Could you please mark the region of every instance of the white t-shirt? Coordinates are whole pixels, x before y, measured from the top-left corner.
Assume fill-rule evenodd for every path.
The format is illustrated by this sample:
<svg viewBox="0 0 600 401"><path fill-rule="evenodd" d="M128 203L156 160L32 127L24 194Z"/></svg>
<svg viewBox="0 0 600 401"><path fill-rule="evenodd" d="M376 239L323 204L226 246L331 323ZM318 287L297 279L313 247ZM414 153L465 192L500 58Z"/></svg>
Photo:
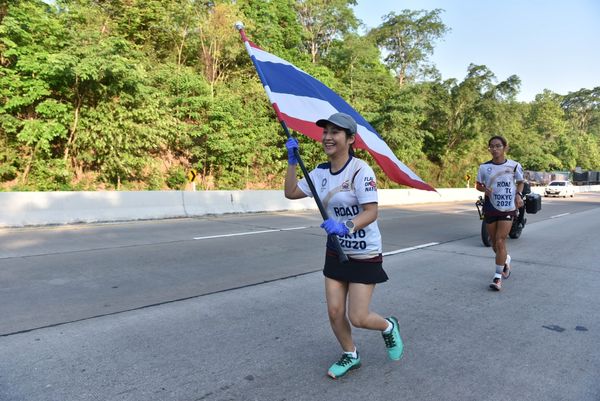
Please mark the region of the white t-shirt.
<svg viewBox="0 0 600 401"><path fill-rule="evenodd" d="M329 217L337 221L343 222L350 220L363 211L363 204L378 202L377 188L375 175L371 167L361 159L351 157L346 165L339 171L333 174L330 169L330 163L323 163L309 173L317 193ZM379 255L382 251L381 236L376 220L369 225L343 237L339 237L340 244L345 253L354 257L373 257ZM305 177L298 182L298 187L308 196L313 197ZM327 245L330 249L336 250L328 241Z"/></svg>
<svg viewBox="0 0 600 401"><path fill-rule="evenodd" d="M499 214L509 212L516 210L515 199L517 190L516 183L524 180L522 165L513 160L507 159L504 163L496 164L491 161L481 164L477 176L477 182L483 184L488 188L492 188L492 194L491 198L485 197L484 211L490 215Z"/></svg>

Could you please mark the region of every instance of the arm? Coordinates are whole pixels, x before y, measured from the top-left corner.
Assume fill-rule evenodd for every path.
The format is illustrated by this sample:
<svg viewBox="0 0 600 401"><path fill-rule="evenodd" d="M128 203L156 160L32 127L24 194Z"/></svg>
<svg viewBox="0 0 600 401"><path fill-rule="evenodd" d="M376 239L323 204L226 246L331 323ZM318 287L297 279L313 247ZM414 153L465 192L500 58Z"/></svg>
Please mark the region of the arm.
<svg viewBox="0 0 600 401"><path fill-rule="evenodd" d="M296 171L297 164L289 164L287 170L285 178L284 189L284 194L287 199L299 199L304 198L307 196L298 186L298 180L297 176Z"/></svg>
<svg viewBox="0 0 600 401"><path fill-rule="evenodd" d="M524 203L524 197L523 192L525 183L522 166L518 162L515 168L515 177L517 194L515 198L515 207L519 208L523 207Z"/></svg>
<svg viewBox="0 0 600 401"><path fill-rule="evenodd" d="M373 222L377 219L378 211L378 202L361 204L363 210L351 220L354 225L353 232L355 232L365 227ZM337 221L331 218L327 218L320 226L322 228L330 235L344 236L349 234L350 230L346 224L347 221Z"/></svg>
<svg viewBox="0 0 600 401"><path fill-rule="evenodd" d="M483 192L485 192L486 197L491 197L492 190L485 185L484 182L485 181L481 166L480 166L477 174L475 187L478 191Z"/></svg>
<svg viewBox="0 0 600 401"><path fill-rule="evenodd" d="M363 207L363 211L353 218L352 221L355 226L355 231L356 231L367 226L376 220L378 216L378 203L369 203L360 205Z"/></svg>
<svg viewBox="0 0 600 401"><path fill-rule="evenodd" d="M298 186L298 180L296 172L296 169L299 162L296 157L295 152L298 148L298 142L295 138L289 137L285 144L288 155L288 166L285 177L284 188L284 194L287 199L299 199L304 198L307 196Z"/></svg>
<svg viewBox="0 0 600 401"><path fill-rule="evenodd" d="M524 195L522 195L523 190L524 186L524 181L518 181L517 184L517 195L515 198L515 204L517 208L519 208L523 207L524 203L523 199Z"/></svg>
<svg viewBox="0 0 600 401"><path fill-rule="evenodd" d="M492 189L487 187L485 184L478 182L476 182L476 189L481 192L485 192L485 196L486 196L489 198L491 198L492 193Z"/></svg>

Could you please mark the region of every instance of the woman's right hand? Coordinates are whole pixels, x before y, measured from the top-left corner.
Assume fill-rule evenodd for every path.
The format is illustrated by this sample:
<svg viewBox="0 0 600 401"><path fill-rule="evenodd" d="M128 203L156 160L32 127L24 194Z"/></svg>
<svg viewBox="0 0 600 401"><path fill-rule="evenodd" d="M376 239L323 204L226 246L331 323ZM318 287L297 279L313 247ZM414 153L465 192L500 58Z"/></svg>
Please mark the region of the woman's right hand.
<svg viewBox="0 0 600 401"><path fill-rule="evenodd" d="M299 149L299 145L297 139L291 137L286 141L285 145L288 153L288 164L291 165L297 165L298 163L294 149Z"/></svg>

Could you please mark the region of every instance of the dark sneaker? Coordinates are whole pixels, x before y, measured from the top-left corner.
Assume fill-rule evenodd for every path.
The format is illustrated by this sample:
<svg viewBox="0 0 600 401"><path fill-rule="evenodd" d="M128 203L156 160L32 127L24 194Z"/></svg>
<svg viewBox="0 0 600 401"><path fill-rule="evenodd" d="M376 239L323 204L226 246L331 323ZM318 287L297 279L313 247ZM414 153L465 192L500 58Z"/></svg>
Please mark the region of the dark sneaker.
<svg viewBox="0 0 600 401"><path fill-rule="evenodd" d="M384 340L388 353L389 358L393 360L401 360L403 353L403 343L399 331L399 326L397 318L393 316L385 319L393 324L393 328L391 332L387 334L382 332L382 336Z"/></svg>
<svg viewBox="0 0 600 401"><path fill-rule="evenodd" d="M327 373L331 378L336 379L345 375L348 371L359 368L361 365L360 357L357 352L357 358L354 358L348 354L344 353L340 359L330 367Z"/></svg>
<svg viewBox="0 0 600 401"><path fill-rule="evenodd" d="M511 267L510 263L505 263L502 274L503 279L507 279L510 277L511 273Z"/></svg>
<svg viewBox="0 0 600 401"><path fill-rule="evenodd" d="M501 278L494 278L492 282L493 283L490 283L489 287L494 290L499 291L501 290L502 280Z"/></svg>

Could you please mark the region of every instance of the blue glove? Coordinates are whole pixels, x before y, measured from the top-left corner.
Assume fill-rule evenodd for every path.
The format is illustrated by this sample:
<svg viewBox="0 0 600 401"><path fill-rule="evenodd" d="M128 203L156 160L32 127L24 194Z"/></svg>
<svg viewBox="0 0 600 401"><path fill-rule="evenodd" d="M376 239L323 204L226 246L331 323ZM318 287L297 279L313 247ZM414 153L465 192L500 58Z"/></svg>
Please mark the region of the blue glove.
<svg viewBox="0 0 600 401"><path fill-rule="evenodd" d="M297 139L291 137L286 141L285 145L288 153L288 164L293 165L299 164L298 163L298 161L295 155L294 149L299 149L299 147Z"/></svg>
<svg viewBox="0 0 600 401"><path fill-rule="evenodd" d="M322 228L328 233L326 234L333 235L344 236L348 234L349 230L344 223L336 221L330 218L326 219L320 226Z"/></svg>

